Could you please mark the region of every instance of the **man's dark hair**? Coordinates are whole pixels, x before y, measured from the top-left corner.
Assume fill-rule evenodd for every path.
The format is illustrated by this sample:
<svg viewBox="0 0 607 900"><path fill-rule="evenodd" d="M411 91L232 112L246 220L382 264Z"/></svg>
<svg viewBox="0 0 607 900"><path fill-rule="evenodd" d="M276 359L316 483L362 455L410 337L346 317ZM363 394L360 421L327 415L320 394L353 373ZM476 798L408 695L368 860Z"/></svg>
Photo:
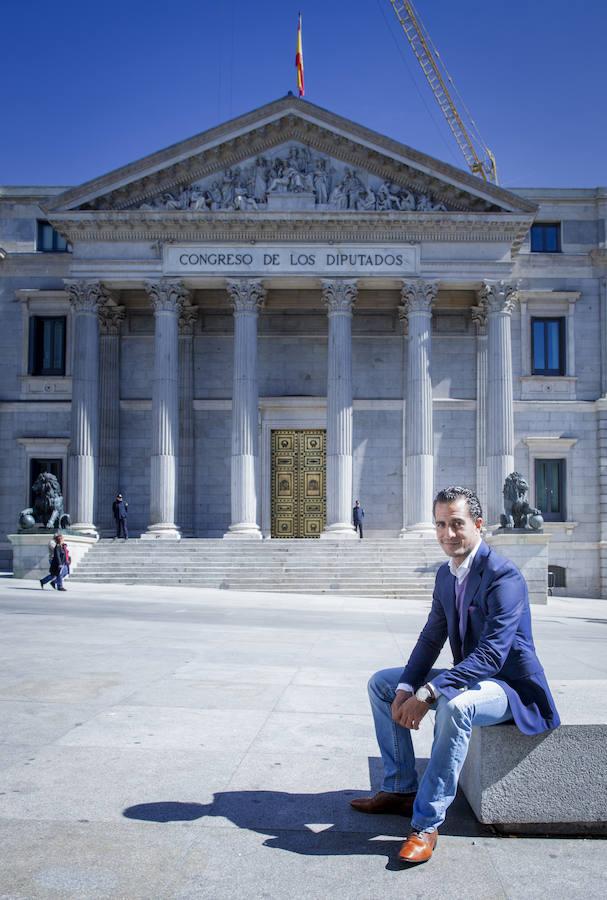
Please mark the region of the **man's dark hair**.
<svg viewBox="0 0 607 900"><path fill-rule="evenodd" d="M450 486L438 492L433 502L433 515L435 514L435 510L437 503L450 503L455 501L462 497L466 499L468 510L472 519L482 518L482 508L479 500L476 494L470 489L459 486Z"/></svg>

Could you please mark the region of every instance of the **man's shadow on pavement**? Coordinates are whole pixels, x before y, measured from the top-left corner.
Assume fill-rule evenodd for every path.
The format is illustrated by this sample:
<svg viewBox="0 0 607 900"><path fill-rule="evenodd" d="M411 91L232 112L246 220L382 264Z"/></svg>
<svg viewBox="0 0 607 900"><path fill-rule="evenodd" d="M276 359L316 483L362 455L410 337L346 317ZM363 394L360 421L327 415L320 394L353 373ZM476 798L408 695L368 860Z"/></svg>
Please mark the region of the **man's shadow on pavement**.
<svg viewBox="0 0 607 900"><path fill-rule="evenodd" d="M315 793L294 793L264 790L216 792L212 803L167 801L134 805L125 809L122 814L127 818L159 823L190 821L206 818L225 819L242 829L250 830L267 836L263 846L305 855L326 856L374 855L388 857L387 868L401 870L402 866L396 858L399 847L409 831L410 823L408 818L396 815L370 816L351 810L350 800L367 792L358 790L344 790ZM490 830L477 823L465 799L459 795L449 811L448 821L440 828L440 833L473 837L490 834ZM381 771L381 760L369 759L372 776ZM380 778L372 777L372 793L379 789Z"/></svg>

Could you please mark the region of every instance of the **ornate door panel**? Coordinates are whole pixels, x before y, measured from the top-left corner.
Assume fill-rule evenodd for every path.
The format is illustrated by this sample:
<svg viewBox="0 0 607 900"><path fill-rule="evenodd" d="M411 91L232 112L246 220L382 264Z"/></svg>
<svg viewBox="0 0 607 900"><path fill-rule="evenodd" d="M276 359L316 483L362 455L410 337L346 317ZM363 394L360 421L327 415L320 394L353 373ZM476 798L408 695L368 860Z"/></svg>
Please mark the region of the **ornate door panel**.
<svg viewBox="0 0 607 900"><path fill-rule="evenodd" d="M272 513L271 534L272 538L318 538L325 525L326 501L326 434L324 430L272 430Z"/></svg>

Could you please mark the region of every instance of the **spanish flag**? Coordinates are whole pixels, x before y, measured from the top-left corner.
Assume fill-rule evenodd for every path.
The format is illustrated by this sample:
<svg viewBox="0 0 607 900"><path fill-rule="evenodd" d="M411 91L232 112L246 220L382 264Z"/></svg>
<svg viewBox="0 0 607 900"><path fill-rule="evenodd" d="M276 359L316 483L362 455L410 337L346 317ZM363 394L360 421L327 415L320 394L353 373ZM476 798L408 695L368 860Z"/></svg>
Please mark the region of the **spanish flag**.
<svg viewBox="0 0 607 900"><path fill-rule="evenodd" d="M297 82L299 97L303 97L305 93L304 84L304 66L302 40L302 19L300 13L298 23L295 65L297 73Z"/></svg>

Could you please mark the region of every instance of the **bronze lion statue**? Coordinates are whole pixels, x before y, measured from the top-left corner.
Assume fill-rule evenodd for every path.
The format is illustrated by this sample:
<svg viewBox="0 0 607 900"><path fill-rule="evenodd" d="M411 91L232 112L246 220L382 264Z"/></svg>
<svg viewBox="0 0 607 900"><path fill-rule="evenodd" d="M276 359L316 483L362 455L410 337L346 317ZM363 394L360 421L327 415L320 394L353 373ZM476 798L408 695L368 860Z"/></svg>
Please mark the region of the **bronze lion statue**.
<svg viewBox="0 0 607 900"><path fill-rule="evenodd" d="M19 526L23 529L29 529L37 525L51 529L55 527L67 528L70 523L70 517L64 513L64 504L60 486L56 476L48 472L42 472L37 478L32 487L34 498L34 504L32 508L28 508L22 511L19 518Z"/></svg>
<svg viewBox="0 0 607 900"><path fill-rule="evenodd" d="M528 484L521 474L517 472L513 472L505 479L503 491L504 501L504 513L500 516L501 527L507 529L541 530L543 526L543 519L540 510L529 505L527 498L529 488Z"/></svg>

